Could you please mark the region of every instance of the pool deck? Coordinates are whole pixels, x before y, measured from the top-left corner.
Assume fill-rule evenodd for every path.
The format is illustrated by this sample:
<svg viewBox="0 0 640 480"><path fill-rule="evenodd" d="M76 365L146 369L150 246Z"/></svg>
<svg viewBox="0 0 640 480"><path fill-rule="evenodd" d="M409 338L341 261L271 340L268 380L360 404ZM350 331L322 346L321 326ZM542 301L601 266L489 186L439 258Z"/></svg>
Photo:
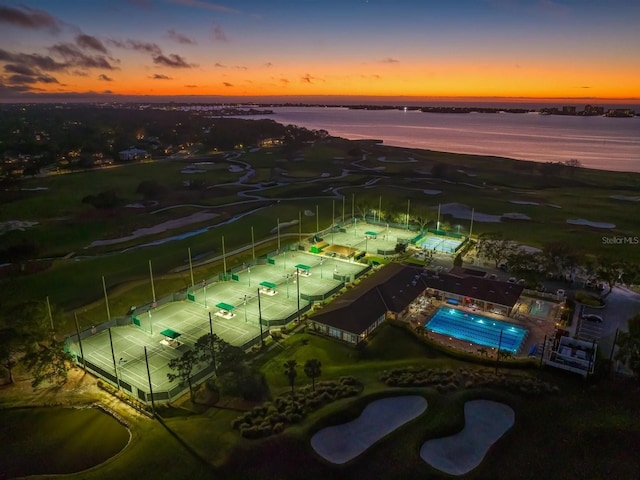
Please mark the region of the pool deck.
<svg viewBox="0 0 640 480"><path fill-rule="evenodd" d="M545 319L519 314L515 317L508 317L478 310L457 306L456 309L466 312L474 312L486 317L509 323L527 329L529 333L524 340L516 356L518 358L526 358L533 345L537 345L543 342L545 335L549 338L554 333L555 327L555 321L549 318ZM428 304L418 305L409 308L409 312L403 319L415 327L426 325L439 308L444 307L452 308L450 304L432 299ZM427 330L427 336L441 344L473 354L478 354L478 349L484 346L447 336ZM492 349L485 346L490 353Z"/></svg>

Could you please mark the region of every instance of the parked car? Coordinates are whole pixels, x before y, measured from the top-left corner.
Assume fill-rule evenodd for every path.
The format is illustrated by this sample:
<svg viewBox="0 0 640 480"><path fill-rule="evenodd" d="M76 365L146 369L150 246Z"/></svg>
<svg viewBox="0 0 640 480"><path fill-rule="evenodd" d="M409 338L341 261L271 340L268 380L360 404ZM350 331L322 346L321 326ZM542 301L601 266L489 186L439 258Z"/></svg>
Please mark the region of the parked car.
<svg viewBox="0 0 640 480"><path fill-rule="evenodd" d="M491 280L497 280L498 278L499 277L495 274L490 274L488 278Z"/></svg>
<svg viewBox="0 0 640 480"><path fill-rule="evenodd" d="M558 289L556 292L556 296L561 297L565 297L566 295L566 293L564 289Z"/></svg>
<svg viewBox="0 0 640 480"><path fill-rule="evenodd" d="M522 278L517 281L518 286L519 285L524 286L525 284L525 279L522 279Z"/></svg>
<svg viewBox="0 0 640 480"><path fill-rule="evenodd" d="M515 277L511 277L508 279L508 283L516 284L514 283L516 283L516 279Z"/></svg>
<svg viewBox="0 0 640 480"><path fill-rule="evenodd" d="M585 314L582 316L583 320L585 320L597 323L603 323L603 320L601 316L593 314Z"/></svg>

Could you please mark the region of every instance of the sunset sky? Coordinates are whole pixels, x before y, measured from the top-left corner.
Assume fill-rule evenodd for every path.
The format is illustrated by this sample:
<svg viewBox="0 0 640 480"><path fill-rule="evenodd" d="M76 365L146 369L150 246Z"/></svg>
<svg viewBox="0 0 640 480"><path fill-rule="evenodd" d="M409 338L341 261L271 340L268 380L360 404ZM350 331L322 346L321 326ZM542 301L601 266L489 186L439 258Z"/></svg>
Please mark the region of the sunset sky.
<svg viewBox="0 0 640 480"><path fill-rule="evenodd" d="M636 0L271 0L129 0L89 1L64 0L0 2L0 101L41 98L53 99L150 95L215 95L236 97L341 95L348 96L581 98L640 99L640 1Z"/></svg>

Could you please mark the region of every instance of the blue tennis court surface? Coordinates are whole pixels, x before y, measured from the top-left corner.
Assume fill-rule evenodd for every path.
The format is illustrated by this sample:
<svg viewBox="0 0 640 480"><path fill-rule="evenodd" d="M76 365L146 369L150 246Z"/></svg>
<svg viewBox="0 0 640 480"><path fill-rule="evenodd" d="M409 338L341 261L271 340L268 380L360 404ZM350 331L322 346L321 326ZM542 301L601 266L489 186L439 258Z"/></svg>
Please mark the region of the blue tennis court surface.
<svg viewBox="0 0 640 480"><path fill-rule="evenodd" d="M437 333L484 346L510 351L515 354L519 351L527 334L528 330L509 323L500 321L474 313L469 313L455 309L443 307L439 309L429 322L425 325L426 329Z"/></svg>
<svg viewBox="0 0 640 480"><path fill-rule="evenodd" d="M454 253L460 244L462 243L463 239L457 239L445 238L438 236L428 236L421 241L422 248L430 250L434 250L437 252L450 253Z"/></svg>

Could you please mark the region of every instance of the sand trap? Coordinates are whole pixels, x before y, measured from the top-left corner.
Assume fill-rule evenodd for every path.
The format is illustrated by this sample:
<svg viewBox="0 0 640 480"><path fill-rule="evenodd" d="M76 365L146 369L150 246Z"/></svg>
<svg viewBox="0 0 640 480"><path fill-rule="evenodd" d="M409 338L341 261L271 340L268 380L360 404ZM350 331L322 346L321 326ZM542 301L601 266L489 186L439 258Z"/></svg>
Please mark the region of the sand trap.
<svg viewBox="0 0 640 480"><path fill-rule="evenodd" d="M322 429L312 437L311 444L314 450L321 456L328 461L335 464L343 464L358 456L379 440L424 412L427 407L427 402L422 396L412 395L387 398L374 401L367 405L360 416L351 422Z"/></svg>
<svg viewBox="0 0 640 480"><path fill-rule="evenodd" d="M554 208L561 209L559 208L563 208L559 205L553 204L547 204L547 206Z"/></svg>
<svg viewBox="0 0 640 480"><path fill-rule="evenodd" d="M48 187L35 187L33 188L22 188L19 190L24 191L44 191L48 190Z"/></svg>
<svg viewBox="0 0 640 480"><path fill-rule="evenodd" d="M613 229L617 225L613 224L604 222L594 222L584 219L566 219L566 223L577 225L591 226L592 227L606 229Z"/></svg>
<svg viewBox="0 0 640 480"><path fill-rule="evenodd" d="M298 224L298 220L297 219L285 222L281 222L279 223L279 227L282 231L283 228L291 227L290 226ZM271 229L270 233L276 233L278 230L278 224L277 226Z"/></svg>
<svg viewBox="0 0 640 480"><path fill-rule="evenodd" d="M98 240L91 243L90 247L109 245L121 243L137 239L144 236L158 234L173 229L188 225L207 221L218 216L218 214L207 212L199 212L189 216L164 222L151 227L138 229L133 232L129 236L105 240Z"/></svg>
<svg viewBox="0 0 640 480"><path fill-rule="evenodd" d="M442 191L438 190L433 190L425 189L427 190L423 190L423 193L427 195L436 195L442 193Z"/></svg>
<svg viewBox="0 0 640 480"><path fill-rule="evenodd" d="M433 467L450 475L463 475L474 469L481 463L490 447L507 431L512 427L515 419L515 413L508 405L488 400L475 400L464 403L465 427L458 433L448 437L430 440L424 443L420 451L421 458Z"/></svg>
<svg viewBox="0 0 640 480"><path fill-rule="evenodd" d="M235 173L243 171L244 169L243 167L236 165L231 165L228 167L228 171L232 173Z"/></svg>
<svg viewBox="0 0 640 480"><path fill-rule="evenodd" d="M502 215L502 218L505 218L515 220L532 220L530 219L532 218L525 214L514 212L510 213L506 213Z"/></svg>
<svg viewBox="0 0 640 480"><path fill-rule="evenodd" d="M305 216L315 216L315 213L310 210L305 210L304 213Z"/></svg>
<svg viewBox="0 0 640 480"><path fill-rule="evenodd" d="M191 174L204 173L208 172L206 170L189 168L186 168L181 171L182 174Z"/></svg>
<svg viewBox="0 0 640 480"><path fill-rule="evenodd" d="M30 228L38 224L38 222L30 221L20 221L12 220L14 221L0 222L0 235L1 235L14 230L25 231L25 229Z"/></svg>
<svg viewBox="0 0 640 480"><path fill-rule="evenodd" d="M616 195L611 195L610 198L618 200L629 201L636 202L640 202L640 196L634 196Z"/></svg>
<svg viewBox="0 0 640 480"><path fill-rule="evenodd" d="M331 174L327 172L323 172L320 176L323 178L330 177L331 175Z"/></svg>
<svg viewBox="0 0 640 480"><path fill-rule="evenodd" d="M521 205L529 205L538 206L539 204L538 202L528 201L513 200L509 200L509 203Z"/></svg>

